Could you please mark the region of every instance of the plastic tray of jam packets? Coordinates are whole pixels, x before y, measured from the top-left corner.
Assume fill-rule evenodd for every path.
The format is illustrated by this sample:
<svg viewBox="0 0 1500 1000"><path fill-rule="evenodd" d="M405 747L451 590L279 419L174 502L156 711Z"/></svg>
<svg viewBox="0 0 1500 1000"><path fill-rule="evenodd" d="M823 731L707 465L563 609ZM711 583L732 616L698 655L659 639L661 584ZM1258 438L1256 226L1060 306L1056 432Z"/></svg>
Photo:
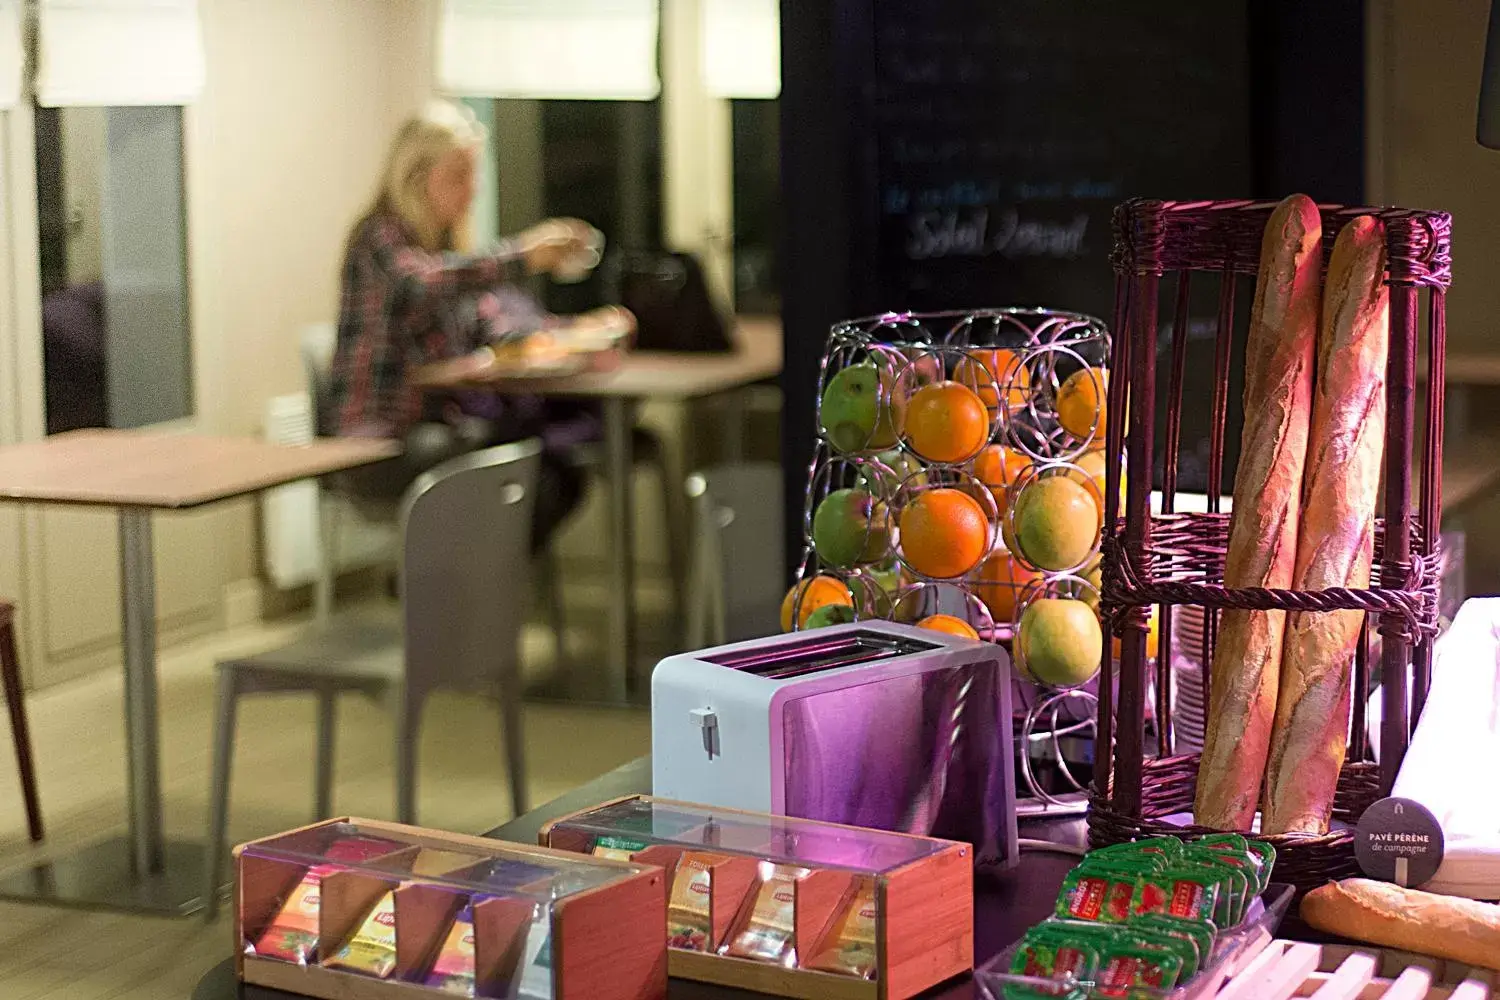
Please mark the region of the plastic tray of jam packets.
<svg viewBox="0 0 1500 1000"><path fill-rule="evenodd" d="M1240 924L1215 934L1209 956L1188 980L1163 989L1150 984L1161 981L1145 957L1131 958L1108 969L1094 968L1084 948L1072 948L1065 935L1059 934L1054 955L1059 961L1051 978L1014 972L1024 941L1017 941L976 971L976 979L987 1000L1189 1000L1212 1000L1225 982L1249 965L1274 939L1276 930L1289 908L1296 890L1291 885L1273 884L1251 902Z"/></svg>
<svg viewBox="0 0 1500 1000"><path fill-rule="evenodd" d="M665 919L664 875L646 865L603 859L584 859L560 852L373 821L335 820L236 847L236 899L237 970L242 981L325 998L411 996L415 986L440 994L530 1000L608 997L629 1000L663 996L665 988L665 950L659 936L640 929ZM553 961L570 939L566 971ZM616 944L629 954L605 953Z"/></svg>
<svg viewBox="0 0 1500 1000"><path fill-rule="evenodd" d="M968 844L695 804L631 796L556 821L542 830L542 843L557 848L660 865L671 879L666 931L671 975L794 997L908 997L972 967L972 850ZM892 953L903 960L889 965Z"/></svg>

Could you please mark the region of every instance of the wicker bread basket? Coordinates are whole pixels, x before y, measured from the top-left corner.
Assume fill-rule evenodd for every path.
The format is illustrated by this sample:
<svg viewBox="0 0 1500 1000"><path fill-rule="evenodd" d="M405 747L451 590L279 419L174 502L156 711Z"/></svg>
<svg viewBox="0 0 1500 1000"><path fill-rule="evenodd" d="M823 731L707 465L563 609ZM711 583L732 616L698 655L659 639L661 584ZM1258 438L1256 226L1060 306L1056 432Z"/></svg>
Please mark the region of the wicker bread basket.
<svg viewBox="0 0 1500 1000"><path fill-rule="evenodd" d="M1384 493L1370 588L1311 591L1224 588L1222 581L1229 517L1221 511L1225 442L1240 429L1226 426L1231 367L1237 296L1252 295L1263 230L1276 203L1243 201L1193 203L1133 200L1118 207L1114 217L1116 294L1106 447L1110 456L1127 455L1125 510L1119 510L1118 461L1107 461L1106 524L1117 525L1104 550L1103 607L1108 626L1122 640L1119 660L1112 662L1107 642L1099 687L1098 740L1091 793L1090 838L1095 846L1164 833L1207 832L1169 818L1192 810L1198 767L1197 755L1172 755L1172 670L1162 669L1154 689L1155 747L1145 746L1148 689L1147 610L1158 607L1161 651L1170 651L1173 606L1196 605L1205 610L1201 653L1205 705L1217 609L1362 610L1367 616L1354 667L1354 716L1348 754L1336 793L1335 828L1325 835L1267 836L1278 849L1277 877L1304 890L1356 873L1351 834L1336 821L1351 822L1391 787L1427 692L1437 617L1443 393L1429 392L1418 437L1417 365L1422 357L1429 386L1443 386L1445 293L1450 281L1450 216L1439 212L1322 206L1325 259L1340 228L1354 215L1377 214L1386 225L1390 322ZM1207 513L1176 513L1191 288L1207 283L1218 289L1212 400L1188 400L1190 406L1211 406ZM1367 735L1364 706L1372 675L1382 682L1380 761L1375 763ZM1160 468L1161 511L1150 511L1151 470ZM1159 324L1170 331L1171 351L1157 351ZM1159 426L1163 432L1163 455L1154 455ZM1165 376L1165 394L1158 399L1159 378ZM1370 653L1378 632L1379 656Z"/></svg>

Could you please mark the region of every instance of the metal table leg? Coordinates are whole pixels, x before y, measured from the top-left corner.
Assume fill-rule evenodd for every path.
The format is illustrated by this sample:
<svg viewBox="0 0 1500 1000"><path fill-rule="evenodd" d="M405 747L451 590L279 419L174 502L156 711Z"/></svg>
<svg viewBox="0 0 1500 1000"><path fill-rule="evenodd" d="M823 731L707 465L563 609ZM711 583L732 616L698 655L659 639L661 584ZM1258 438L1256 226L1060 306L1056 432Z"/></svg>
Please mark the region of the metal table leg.
<svg viewBox="0 0 1500 1000"><path fill-rule="evenodd" d="M634 401L621 397L609 397L604 400L604 438L609 498L609 539L611 595L608 624L608 647L606 654L608 669L607 697L612 701L623 704L627 699L628 678L634 662L634 597L632 529L632 474L633 470L632 437L634 418Z"/></svg>
<svg viewBox="0 0 1500 1000"><path fill-rule="evenodd" d="M150 510L122 509L119 528L129 835L90 846L79 852L0 879L0 898L67 906L186 916L202 907L206 855L201 845L166 843L163 834L160 783L159 724L157 701L154 564Z"/></svg>
<svg viewBox="0 0 1500 1000"><path fill-rule="evenodd" d="M131 855L137 873L160 873L164 865L159 770L159 722L157 702L154 559L150 510L121 510L119 528L124 676L125 729L127 752Z"/></svg>

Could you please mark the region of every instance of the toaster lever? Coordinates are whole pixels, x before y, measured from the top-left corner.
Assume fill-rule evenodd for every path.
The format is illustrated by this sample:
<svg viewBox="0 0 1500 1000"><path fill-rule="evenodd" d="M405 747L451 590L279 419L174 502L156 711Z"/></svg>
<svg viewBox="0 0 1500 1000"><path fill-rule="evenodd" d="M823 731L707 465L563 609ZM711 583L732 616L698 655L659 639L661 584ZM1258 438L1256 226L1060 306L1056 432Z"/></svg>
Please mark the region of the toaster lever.
<svg viewBox="0 0 1500 1000"><path fill-rule="evenodd" d="M717 717L713 710L705 708L689 710L690 721L696 726L701 728L703 746L710 759L719 754L719 747Z"/></svg>

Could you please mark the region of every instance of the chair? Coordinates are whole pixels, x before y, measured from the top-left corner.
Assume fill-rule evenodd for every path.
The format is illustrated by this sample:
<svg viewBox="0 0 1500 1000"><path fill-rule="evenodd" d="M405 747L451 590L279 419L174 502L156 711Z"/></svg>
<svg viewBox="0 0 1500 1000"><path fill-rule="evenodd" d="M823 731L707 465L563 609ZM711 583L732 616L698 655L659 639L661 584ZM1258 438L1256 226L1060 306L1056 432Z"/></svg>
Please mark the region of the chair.
<svg viewBox="0 0 1500 1000"><path fill-rule="evenodd" d="M779 607L785 586L781 545L768 542L783 537L782 470L774 463L748 463L715 467L695 473L687 479L686 490L692 509L693 541L687 642L694 649L774 634L779 630Z"/></svg>
<svg viewBox="0 0 1500 1000"><path fill-rule="evenodd" d="M0 675L8 708L14 745L20 773L30 839L39 842L44 836L33 756L23 696L14 625L14 605L0 600Z"/></svg>
<svg viewBox="0 0 1500 1000"><path fill-rule="evenodd" d="M540 444L530 440L472 452L448 461L420 476L406 493L400 508L402 548L399 572L403 624L387 624L343 616L284 647L261 654L220 662L209 821L208 917L213 917L223 860L236 709L239 698L259 693L307 692L319 698L315 813L319 820L331 815L335 697L349 691L386 701L396 719L397 819L415 823L416 747L426 695L440 688L476 689L500 695L514 811L521 815L527 804L521 710L519 642L529 584L528 545Z"/></svg>

